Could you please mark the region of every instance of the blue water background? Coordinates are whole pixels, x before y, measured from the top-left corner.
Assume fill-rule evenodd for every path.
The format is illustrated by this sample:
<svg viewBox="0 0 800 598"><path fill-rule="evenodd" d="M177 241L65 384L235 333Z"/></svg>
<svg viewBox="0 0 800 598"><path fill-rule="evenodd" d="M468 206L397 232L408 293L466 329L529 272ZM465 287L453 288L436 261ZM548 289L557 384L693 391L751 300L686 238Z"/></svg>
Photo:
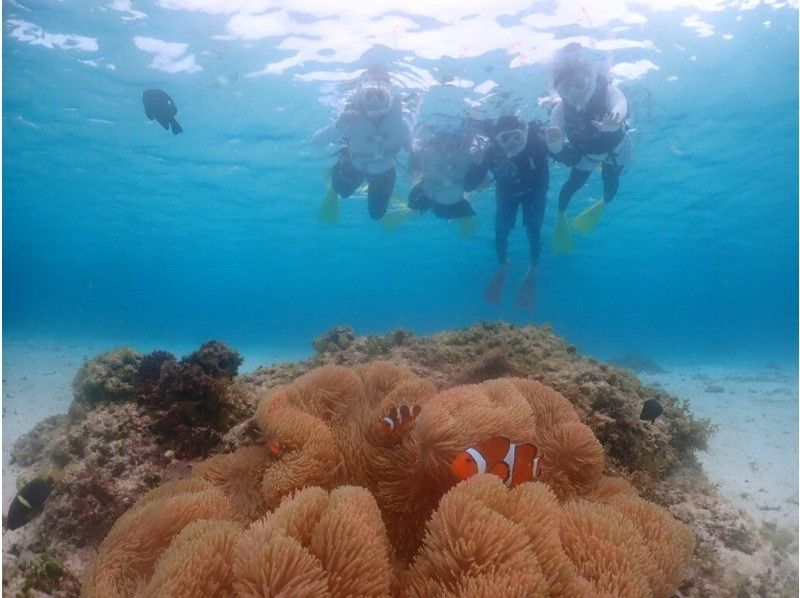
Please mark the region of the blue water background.
<svg viewBox="0 0 800 598"><path fill-rule="evenodd" d="M223 30L227 15L172 10L148 3L133 3L149 17L130 21L96 3L19 2L3 4L3 331L7 338L99 338L144 348L190 346L211 338L223 338L235 346L266 346L305 351L315 335L335 324L351 324L359 334L405 327L422 334L499 318L519 324L547 323L585 352L605 358L633 351L661 359L793 360L797 350L798 238L797 8L764 6L699 13L716 31L706 38L680 24L698 8L646 12L647 22L619 35L652 41L653 47L615 50L614 61L652 60L659 68L623 84L635 118L634 159L623 178L619 194L594 233L577 239L573 256L555 256L549 249L558 191L568 172L564 167L553 167L535 311L529 314L513 307L513 295L526 267L527 249L522 227L512 233L510 255L514 267L501 307L486 305L481 290L494 269L492 189L477 197L478 235L461 239L453 226L426 215L389 233L368 218L364 196L344 201L339 226L320 225L316 213L326 189L325 161L304 142L330 119L331 109L319 102L322 84L297 77L308 72L364 66L308 62L277 75L245 76L287 56L281 35L251 41L214 39ZM534 100L545 90L547 75L542 63L510 70L507 52L499 48L478 57L414 60L422 68L445 67L477 83L488 77L506 82L529 100L529 116L543 117ZM134 47L133 35L188 43L203 71L168 74L148 66L153 56ZM50 30L97 38L99 51L85 52L33 45L12 36L11 16ZM185 132L176 137L144 119L140 96L149 87L163 87L174 97ZM553 28L555 41L574 35L613 36L609 26L597 31L584 25ZM573 215L600 195L599 172L570 205ZM389 48L384 54L400 63L414 53ZM401 170L396 195L406 195L410 180ZM437 23L419 16L420 27L436 29ZM98 66L79 62L103 57Z"/></svg>

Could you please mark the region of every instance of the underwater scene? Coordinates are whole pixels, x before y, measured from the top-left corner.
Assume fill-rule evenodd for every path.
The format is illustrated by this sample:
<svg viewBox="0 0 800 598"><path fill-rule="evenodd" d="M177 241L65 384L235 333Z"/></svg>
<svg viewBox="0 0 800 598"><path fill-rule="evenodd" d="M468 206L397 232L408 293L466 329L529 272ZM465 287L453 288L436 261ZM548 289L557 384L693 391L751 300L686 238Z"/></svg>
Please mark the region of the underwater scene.
<svg viewBox="0 0 800 598"><path fill-rule="evenodd" d="M2 299L3 595L13 597L627 597L793 597L798 595L798 0L450 0L335 3L329 0L2 0Z"/></svg>

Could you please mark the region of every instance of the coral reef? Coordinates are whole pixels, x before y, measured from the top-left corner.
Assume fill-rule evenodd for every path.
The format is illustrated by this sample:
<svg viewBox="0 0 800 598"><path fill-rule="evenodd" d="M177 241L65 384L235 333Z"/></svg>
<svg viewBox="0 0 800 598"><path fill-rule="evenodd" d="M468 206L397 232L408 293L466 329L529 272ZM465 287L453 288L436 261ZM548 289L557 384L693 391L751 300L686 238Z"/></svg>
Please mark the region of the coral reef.
<svg viewBox="0 0 800 598"><path fill-rule="evenodd" d="M132 399L136 393L136 383L137 373L142 360L141 354L127 347L123 347L96 356L83 364L78 371L72 384L76 402L92 405L104 402L117 402Z"/></svg>
<svg viewBox="0 0 800 598"><path fill-rule="evenodd" d="M238 369L243 360L240 354L221 341L211 340L203 345L196 351L187 356L182 361L200 367L207 375L213 378L224 378L231 379L238 373Z"/></svg>
<svg viewBox="0 0 800 598"><path fill-rule="evenodd" d="M167 362L173 362L177 360L174 355L166 351L160 350L156 350L144 356L139 366L136 376L136 383L138 394L145 395L153 391L158 384L160 379L162 366Z"/></svg>
<svg viewBox="0 0 800 598"><path fill-rule="evenodd" d="M151 354L146 376L135 377L135 402L74 403L68 415L48 418L16 443L11 454L26 481L60 466L65 471L39 517L4 537L4 594L75 596L100 543L112 527L150 503L164 506L168 492L211 493L230 507L217 528L193 520L155 549L160 555L136 575L152 595L181 595L177 587L224 596L237 591L256 592L256 586L235 585L232 580L243 573L231 551L257 522L268 520L287 503L310 491L330 497L341 488L354 485L384 515L382 528L389 545L389 595L425 593L427 586L412 581L414 569L440 566L426 561L426 546L436 541L436 526L451 521L446 506L489 485L481 501L497 525L516 525L513 535L521 553L545 554L526 570L476 571L442 590L441 596L507 594L514 583L545 593L564 590L556 571L581 567L575 583L603 589L592 575L592 554L599 546L574 543L561 526L605 530L597 512L623 514L624 528L654 555L643 568L635 561L629 587L663 588L676 573L663 558L689 548L669 525L641 526L636 517L662 518L665 510L691 528L696 544L678 587L682 596L796 596L796 556L781 538L776 548L750 519L719 497L693 458L713 430L709 423L692 417L688 403L639 382L631 373L583 357L546 327L518 328L498 322L423 337L401 331L381 336L356 337L350 328L322 336L334 342L318 343L318 353L309 361L267 366L226 382L221 418L214 426L195 418L158 431L170 408L157 397L162 365L176 360ZM550 433L551 449L577 442L564 456L584 454L576 461L558 459L542 468L539 480L509 490L491 476L477 476L455 486L456 479L437 477L454 451L479 438L465 438L460 420L441 398L462 383L487 405L496 399L530 414L561 434ZM295 535L305 531L288 526L284 533L273 526L264 533L298 564L318 561L314 545ZM422 405L420 415L408 426L386 434L379 424L392 407ZM644 400L657 398L665 413L652 423L638 419ZM45 553L65 572L59 579L35 574ZM537 509L523 509L533 520L511 518L513 497L524 495ZM545 386L554 389L546 410L529 397ZM205 577L181 555L196 554L209 566ZM439 458L419 458L421 441L441 450ZM611 534L602 540L620 559L627 558ZM498 420L508 434L526 432L518 422ZM269 565L277 580L288 561L277 559ZM310 589L324 578L316 567L307 577ZM491 538L492 529L476 526L467 531ZM175 432L181 424L189 441L181 447ZM501 377L519 378L514 381L482 383ZM466 551L468 543L449 547Z"/></svg>
<svg viewBox="0 0 800 598"><path fill-rule="evenodd" d="M660 374L667 372L662 367L650 358L636 353L629 353L609 361L609 363L617 367L631 370L636 373Z"/></svg>
<svg viewBox="0 0 800 598"><path fill-rule="evenodd" d="M329 352L346 348L354 341L355 336L351 327L347 326L336 326L326 332L314 340L312 344L315 350L321 353Z"/></svg>
<svg viewBox="0 0 800 598"><path fill-rule="evenodd" d="M84 596L131 596L142 586L163 592L192 585L195 597L222 594L275 595L285 592L323 596L389 596L437 596L448 590L460 594L506 583L512 594L552 596L668 596L682 579L683 566L694 548L690 531L660 508L637 497L629 485L602 480L603 449L563 396L532 380L505 378L439 391L409 371L385 362L374 362L356 370L327 365L311 371L287 386L277 386L259 404L255 417L264 441L200 463L189 477L151 491L118 520L101 545L84 587ZM493 474L478 475L457 485L449 466L455 456L481 438L498 435L535 444L542 450L540 482L527 482L511 490ZM401 404L420 407L418 419L386 443L379 415L389 405ZM196 572L199 550L214 566ZM394 572L413 559L411 567L396 582Z"/></svg>

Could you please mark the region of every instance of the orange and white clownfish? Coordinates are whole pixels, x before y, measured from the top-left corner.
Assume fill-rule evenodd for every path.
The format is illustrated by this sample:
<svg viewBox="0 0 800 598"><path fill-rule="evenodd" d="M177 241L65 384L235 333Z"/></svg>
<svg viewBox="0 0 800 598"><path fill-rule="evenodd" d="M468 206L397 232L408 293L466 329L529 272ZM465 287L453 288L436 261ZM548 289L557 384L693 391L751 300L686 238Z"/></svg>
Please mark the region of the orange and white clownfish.
<svg viewBox="0 0 800 598"><path fill-rule="evenodd" d="M451 465L451 471L455 477L462 480L477 474L489 473L499 476L510 488L532 480L538 477L539 469L539 456L537 448L531 444L517 444L504 437L493 437L480 442L460 453L455 457Z"/></svg>
<svg viewBox="0 0 800 598"><path fill-rule="evenodd" d="M269 453L275 456L280 456L283 451L283 448L279 442L273 439L267 442L267 446Z"/></svg>
<svg viewBox="0 0 800 598"><path fill-rule="evenodd" d="M403 430L414 421L421 411L421 406L417 405L410 408L406 404L398 407L393 407L387 415L381 419L382 429L384 433L394 432Z"/></svg>

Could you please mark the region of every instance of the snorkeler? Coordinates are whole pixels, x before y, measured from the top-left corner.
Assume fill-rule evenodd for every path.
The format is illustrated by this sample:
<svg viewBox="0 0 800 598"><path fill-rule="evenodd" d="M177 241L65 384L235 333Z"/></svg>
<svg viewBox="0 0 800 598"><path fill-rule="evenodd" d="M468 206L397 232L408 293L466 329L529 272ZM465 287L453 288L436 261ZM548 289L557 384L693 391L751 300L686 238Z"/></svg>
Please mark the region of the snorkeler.
<svg viewBox="0 0 800 598"><path fill-rule="evenodd" d="M560 191L558 213L552 247L558 253L569 253L572 248L570 226L567 222L565 212L572 197L587 181L593 169L600 167L603 181L603 198L579 214L571 223L572 228L586 234L596 226L606 205L612 201L618 189L621 172L628 159L629 143L626 133L627 101L622 92L597 67L580 44L571 42L556 54L553 71L553 85L561 100L552 109L546 136L548 149L557 161L571 167L570 175Z"/></svg>
<svg viewBox="0 0 800 598"><path fill-rule="evenodd" d="M420 143L418 148L414 153L412 161L422 176L409 192L408 207L421 212L430 210L440 219L464 221L475 216L475 212L465 196L464 187L464 178L472 163L470 151L474 136L470 131L451 131L441 130L436 132L427 140Z"/></svg>
<svg viewBox="0 0 800 598"><path fill-rule="evenodd" d="M368 207L370 216L374 219L380 219L386 212L395 182L395 160L400 149L410 150L410 127L404 115L400 100L394 93L387 74L369 71L360 84L353 98L335 122L317 132L312 139L312 143L321 144L340 142L345 146L340 150L338 161L331 171L331 185L322 208L321 216L322 220L335 220L338 213L338 199L351 196L366 179L368 186Z"/></svg>
<svg viewBox="0 0 800 598"><path fill-rule="evenodd" d="M516 301L518 306L527 309L532 308L535 300L535 272L541 249L540 231L543 219L549 182L549 169L547 148L539 126L534 123L525 123L516 116L507 115L499 118L492 132L492 140L476 134L471 152L473 163L465 177L465 191L477 189L490 169L495 177L497 207L495 225L495 244L499 267L491 279L485 291L485 298L492 303L499 303L508 270L507 250L509 234L516 222L516 215L520 207L529 242L530 266L519 290Z"/></svg>

